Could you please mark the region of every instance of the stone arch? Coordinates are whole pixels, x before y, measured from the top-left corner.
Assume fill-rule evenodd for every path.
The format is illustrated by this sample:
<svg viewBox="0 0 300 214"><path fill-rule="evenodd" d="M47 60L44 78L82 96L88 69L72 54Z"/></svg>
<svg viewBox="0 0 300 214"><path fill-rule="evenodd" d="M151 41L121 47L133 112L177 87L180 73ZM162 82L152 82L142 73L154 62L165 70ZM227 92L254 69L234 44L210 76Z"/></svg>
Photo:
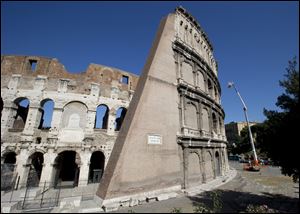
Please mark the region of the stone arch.
<svg viewBox="0 0 300 214"><path fill-rule="evenodd" d="M115 128L115 131L119 131L120 130L124 119L127 112L127 109L124 107L120 107L116 112Z"/></svg>
<svg viewBox="0 0 300 214"><path fill-rule="evenodd" d="M212 116L212 118L213 130L216 135L218 132L218 120L216 115L213 111Z"/></svg>
<svg viewBox="0 0 300 214"><path fill-rule="evenodd" d="M214 97L216 102L219 102L218 95L218 91L215 85L214 87Z"/></svg>
<svg viewBox="0 0 300 214"><path fill-rule="evenodd" d="M185 125L189 127L194 129L198 129L198 121L197 106L192 102L188 101L186 104L184 114L185 112Z"/></svg>
<svg viewBox="0 0 300 214"><path fill-rule="evenodd" d="M221 134L222 136L223 128L222 119L223 118L219 117L219 134Z"/></svg>
<svg viewBox="0 0 300 214"><path fill-rule="evenodd" d="M203 73L200 71L198 73L198 84L199 88L203 91L205 91L205 82Z"/></svg>
<svg viewBox="0 0 300 214"><path fill-rule="evenodd" d="M208 93L211 98L214 98L214 89L213 82L208 78L207 82L208 86Z"/></svg>
<svg viewBox="0 0 300 214"><path fill-rule="evenodd" d="M1 190L5 190L10 189L14 186L14 182L16 177L15 174L16 158L17 154L13 151L4 151L2 155L1 156Z"/></svg>
<svg viewBox="0 0 300 214"><path fill-rule="evenodd" d="M215 177L217 177L221 175L221 158L218 151L216 151L215 154L215 162L214 160L215 165L214 170L215 168Z"/></svg>
<svg viewBox="0 0 300 214"><path fill-rule="evenodd" d="M94 128L107 129L109 116L109 112L110 110L108 106L104 104L99 104L96 110L96 113L95 124Z"/></svg>
<svg viewBox="0 0 300 214"><path fill-rule="evenodd" d="M87 106L83 103L79 101L72 101L68 103L63 107L62 122L62 128L83 129L85 129L87 120L87 110L88 110Z"/></svg>
<svg viewBox="0 0 300 214"><path fill-rule="evenodd" d="M13 123L13 129L17 129L17 130L21 131L24 129L28 114L30 102L28 98L24 97L20 97L16 99L15 99L13 103L15 104L16 114L14 118L15 119Z"/></svg>
<svg viewBox="0 0 300 214"><path fill-rule="evenodd" d="M41 118L40 121L38 128L39 129L49 129L51 128L51 124L54 108L54 101L52 99L46 98L47 99L43 99L40 103Z"/></svg>
<svg viewBox="0 0 300 214"><path fill-rule="evenodd" d="M16 162L16 157L17 155L15 151L9 150L4 150L6 151L2 152L1 159L1 164L5 164L6 163L11 164L15 164Z"/></svg>
<svg viewBox="0 0 300 214"><path fill-rule="evenodd" d="M201 183L202 179L202 175L200 167L200 157L198 153L196 152L191 152L190 154L189 152L188 163L188 179L189 183Z"/></svg>
<svg viewBox="0 0 300 214"><path fill-rule="evenodd" d="M54 161L54 186L74 187L78 185L79 179L79 173L81 162L80 154L75 151L71 150L64 150L58 154Z"/></svg>
<svg viewBox="0 0 300 214"><path fill-rule="evenodd" d="M88 183L99 183L104 171L105 165L105 156L103 152L101 151L94 151L91 156L90 160L89 171L89 176Z"/></svg>
<svg viewBox="0 0 300 214"><path fill-rule="evenodd" d="M202 131L206 132L207 134L210 130L209 120L209 116L208 109L207 108L203 108L202 111Z"/></svg>
<svg viewBox="0 0 300 214"><path fill-rule="evenodd" d="M213 163L213 159L210 151L205 151L205 173L206 181L209 181L213 179L214 178Z"/></svg>
<svg viewBox="0 0 300 214"><path fill-rule="evenodd" d="M181 75L183 79L183 80L189 84L194 85L194 77L193 66L189 63L187 61L183 61L181 67Z"/></svg>
<svg viewBox="0 0 300 214"><path fill-rule="evenodd" d="M29 187L37 187L39 184L43 167L44 161L43 153L38 151L35 151L28 157L27 162L27 167L28 165L27 172L27 179L26 186Z"/></svg>

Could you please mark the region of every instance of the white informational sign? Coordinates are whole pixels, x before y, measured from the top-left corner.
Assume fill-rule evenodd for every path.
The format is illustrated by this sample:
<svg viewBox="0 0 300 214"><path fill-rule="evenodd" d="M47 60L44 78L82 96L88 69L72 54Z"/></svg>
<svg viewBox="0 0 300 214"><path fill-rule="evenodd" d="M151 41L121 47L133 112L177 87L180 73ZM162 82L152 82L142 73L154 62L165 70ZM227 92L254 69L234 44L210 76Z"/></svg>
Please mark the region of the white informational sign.
<svg viewBox="0 0 300 214"><path fill-rule="evenodd" d="M148 144L153 144L155 145L162 144L162 139L161 135L153 134L148 134Z"/></svg>

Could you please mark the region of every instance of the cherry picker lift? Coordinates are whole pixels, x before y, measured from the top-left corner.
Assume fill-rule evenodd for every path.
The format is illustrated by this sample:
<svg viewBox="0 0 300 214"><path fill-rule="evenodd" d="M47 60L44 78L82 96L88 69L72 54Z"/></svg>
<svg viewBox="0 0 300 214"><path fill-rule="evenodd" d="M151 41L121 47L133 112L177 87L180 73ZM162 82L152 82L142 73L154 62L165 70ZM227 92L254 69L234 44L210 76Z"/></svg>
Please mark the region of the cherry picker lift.
<svg viewBox="0 0 300 214"><path fill-rule="evenodd" d="M228 88L229 88L233 87L235 90L241 101L243 105L243 109L245 116L248 128L250 140L250 143L252 147L253 155L254 156L253 160L250 160L250 162L248 164L244 165L244 170L251 171L260 171L260 167L257 156L255 148L253 141L253 139L249 123L248 118L247 112L247 108L246 105L237 89L236 88L233 82L229 82L228 84Z"/></svg>

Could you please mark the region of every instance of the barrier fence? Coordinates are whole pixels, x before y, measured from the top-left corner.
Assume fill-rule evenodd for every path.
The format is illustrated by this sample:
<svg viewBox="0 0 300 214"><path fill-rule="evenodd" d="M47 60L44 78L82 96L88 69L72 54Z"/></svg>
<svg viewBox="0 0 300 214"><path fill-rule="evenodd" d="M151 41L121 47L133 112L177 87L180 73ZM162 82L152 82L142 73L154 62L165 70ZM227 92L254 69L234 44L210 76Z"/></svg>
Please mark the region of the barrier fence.
<svg viewBox="0 0 300 214"><path fill-rule="evenodd" d="M74 198L80 198L81 201L88 200L93 200L94 196L96 193L99 183L88 183L88 181L63 181L52 183L54 182L44 182L43 185L35 186L37 185L31 185L27 182L23 184L21 183L17 183L18 178L17 177L13 179L6 179L11 181L3 182L1 178L1 191L5 191L4 192L1 198L1 203L17 203L17 209L22 210L37 210L45 208L53 208L59 206L60 201L69 199ZM88 185L78 187L77 184L79 183ZM4 185L2 189L2 184Z"/></svg>

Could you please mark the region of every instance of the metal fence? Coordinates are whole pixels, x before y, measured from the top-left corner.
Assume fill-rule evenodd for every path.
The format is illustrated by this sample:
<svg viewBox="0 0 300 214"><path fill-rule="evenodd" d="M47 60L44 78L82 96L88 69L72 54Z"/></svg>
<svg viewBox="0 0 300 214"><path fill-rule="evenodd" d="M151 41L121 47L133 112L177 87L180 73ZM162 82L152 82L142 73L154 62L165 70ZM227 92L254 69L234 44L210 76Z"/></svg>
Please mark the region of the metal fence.
<svg viewBox="0 0 300 214"><path fill-rule="evenodd" d="M1 164L1 191L10 191L14 188L15 188L18 176L14 169L15 168L15 164Z"/></svg>
<svg viewBox="0 0 300 214"><path fill-rule="evenodd" d="M28 185L24 188L25 190L24 196L23 200L18 203L18 209L28 210L29 209L34 209L49 208L58 206L59 203L60 193L61 188L53 188L45 182L43 187L42 188Z"/></svg>
<svg viewBox="0 0 300 214"><path fill-rule="evenodd" d="M72 181L68 182L62 182L56 183L44 182L42 186L30 185L30 181L23 184L18 184L17 186L15 182L12 186L6 185L7 189L5 197L1 197L1 203L10 202L17 203L17 209L22 210L38 210L46 208L53 208L59 206L60 200L67 200L73 198L80 198L80 201L93 200L95 194L97 190L99 183L88 184L87 185L88 181L80 181L77 183L86 183L86 186L79 187L72 185ZM22 187L17 190L16 186Z"/></svg>

